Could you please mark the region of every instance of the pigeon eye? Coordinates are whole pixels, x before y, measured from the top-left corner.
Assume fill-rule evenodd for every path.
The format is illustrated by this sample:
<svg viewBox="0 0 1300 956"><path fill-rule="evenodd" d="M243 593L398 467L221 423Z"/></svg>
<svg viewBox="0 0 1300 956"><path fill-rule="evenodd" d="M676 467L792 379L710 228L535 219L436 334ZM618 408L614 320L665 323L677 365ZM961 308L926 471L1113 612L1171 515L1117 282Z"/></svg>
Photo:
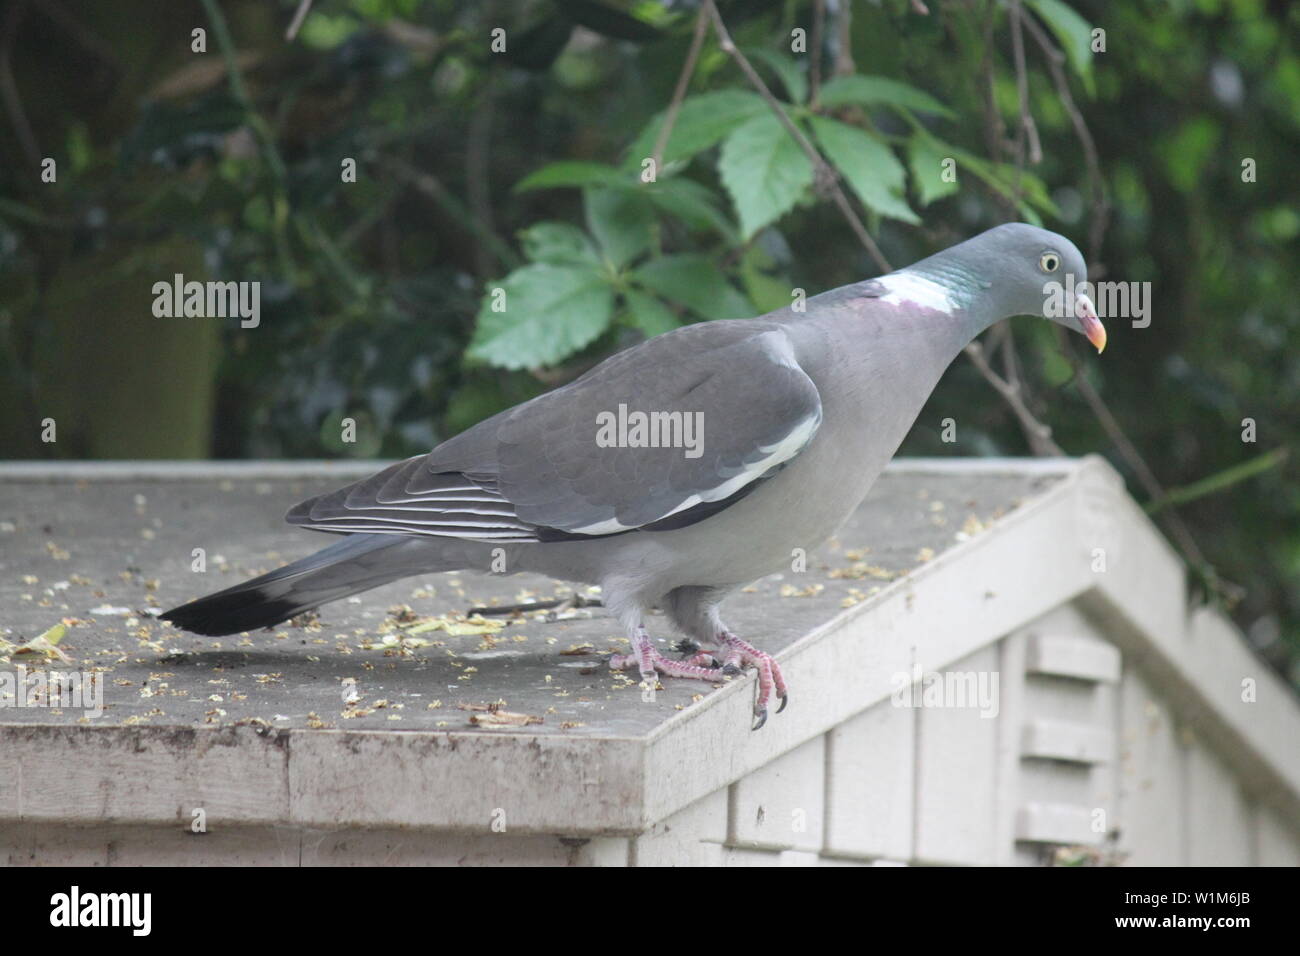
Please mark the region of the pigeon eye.
<svg viewBox="0 0 1300 956"><path fill-rule="evenodd" d="M1054 272L1059 268L1060 262L1060 258L1056 253L1050 252L1044 252L1040 258L1040 266L1042 270L1049 273Z"/></svg>

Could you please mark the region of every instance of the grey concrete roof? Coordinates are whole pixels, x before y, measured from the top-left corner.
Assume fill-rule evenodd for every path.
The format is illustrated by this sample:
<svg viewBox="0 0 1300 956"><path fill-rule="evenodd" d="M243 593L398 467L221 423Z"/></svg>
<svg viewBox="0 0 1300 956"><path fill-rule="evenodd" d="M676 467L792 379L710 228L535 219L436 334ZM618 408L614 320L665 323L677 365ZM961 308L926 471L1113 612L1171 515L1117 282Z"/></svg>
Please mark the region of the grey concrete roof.
<svg viewBox="0 0 1300 956"><path fill-rule="evenodd" d="M1288 688L1254 659L1233 627L1213 612L1189 610L1184 567L1103 461L960 460L896 462L836 539L809 557L807 571L768 578L728 604L728 619L740 634L778 655L791 687L791 705L757 733L748 732L754 677L717 685L668 680L654 701L643 701L635 682L610 673L603 656L623 639L611 619L596 617L549 622L526 614L490 636L421 632L439 645L379 647L394 625L389 608L406 604L419 619L462 614L470 607L554 595L553 581L463 574L410 579L322 609L319 624L214 640L176 632L147 614L306 554L327 540L283 525L283 511L301 498L370 472L374 464L0 464L0 637L18 643L67 618L72 623L61 645L80 667L103 669L107 709L101 718L46 708L0 708L0 818L89 824L187 822L192 806L233 825L424 827L481 832L494 807L509 807L512 833L635 834L888 698L894 675L959 661L1063 603L1077 603L1256 788L1287 809L1300 811L1300 708ZM470 721L499 699L508 711L541 719L527 726L488 730ZM189 570L194 548L207 551L207 573ZM343 681L354 678L360 701L345 705ZM1259 686L1243 705L1242 677ZM0 672L28 659L0 660ZM669 638L660 617L651 632Z"/></svg>
<svg viewBox="0 0 1300 956"><path fill-rule="evenodd" d="M351 730L500 732L471 724L482 712L458 709L505 701L505 710L541 718L527 732L540 735L641 736L715 689L708 683L668 680L653 703L642 702L636 680L608 670L607 653L627 648L618 624L596 607L576 619L547 621L545 611L503 618L506 627L486 635L451 636L440 630L420 632L407 648L381 645L396 629L391 609L404 605L421 618L462 617L473 606L517 604L570 594L573 588L544 578L470 573L411 578L320 609L319 624L280 626L241 637L203 638L176 630L148 614L234 583L329 544L333 538L284 526L283 513L300 499L335 487L374 465L229 465L214 477L212 467L113 463L63 472L60 482L30 465L0 470L5 499L0 511L0 636L19 644L64 619L75 619L61 645L82 668L103 669L106 714L92 722L195 728L254 721L285 729L340 727ZM1062 478L1060 465L1025 473L890 472L838 538L809 557L807 572L772 575L728 603L728 620L743 636L773 653L993 522ZM0 711L2 722L76 725L82 713L29 709ZM814 690L792 688L791 706L813 706ZM341 685L352 677L361 701L345 707ZM657 639L677 640L662 616L650 624ZM194 548L206 550L207 572L190 571Z"/></svg>

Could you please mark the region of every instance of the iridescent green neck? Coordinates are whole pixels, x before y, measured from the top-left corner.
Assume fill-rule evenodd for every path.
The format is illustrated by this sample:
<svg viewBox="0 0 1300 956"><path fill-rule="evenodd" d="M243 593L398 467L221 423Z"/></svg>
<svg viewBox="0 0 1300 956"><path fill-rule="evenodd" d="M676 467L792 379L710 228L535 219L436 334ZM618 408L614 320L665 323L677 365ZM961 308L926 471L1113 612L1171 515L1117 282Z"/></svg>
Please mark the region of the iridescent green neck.
<svg viewBox="0 0 1300 956"><path fill-rule="evenodd" d="M903 271L922 276L943 286L957 306L963 310L971 311L991 286L990 282L981 279L977 273L952 257L936 256L921 261Z"/></svg>

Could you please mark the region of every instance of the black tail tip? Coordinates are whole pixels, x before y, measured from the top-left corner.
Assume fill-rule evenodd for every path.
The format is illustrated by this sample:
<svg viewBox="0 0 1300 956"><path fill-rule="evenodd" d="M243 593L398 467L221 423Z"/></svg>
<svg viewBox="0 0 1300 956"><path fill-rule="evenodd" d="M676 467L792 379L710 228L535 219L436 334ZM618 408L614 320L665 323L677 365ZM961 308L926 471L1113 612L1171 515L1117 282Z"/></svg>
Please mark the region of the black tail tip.
<svg viewBox="0 0 1300 956"><path fill-rule="evenodd" d="M271 626L283 622L303 610L290 600L261 598L257 593L244 592L239 594L217 593L169 610L158 617L179 628L203 636L224 636Z"/></svg>

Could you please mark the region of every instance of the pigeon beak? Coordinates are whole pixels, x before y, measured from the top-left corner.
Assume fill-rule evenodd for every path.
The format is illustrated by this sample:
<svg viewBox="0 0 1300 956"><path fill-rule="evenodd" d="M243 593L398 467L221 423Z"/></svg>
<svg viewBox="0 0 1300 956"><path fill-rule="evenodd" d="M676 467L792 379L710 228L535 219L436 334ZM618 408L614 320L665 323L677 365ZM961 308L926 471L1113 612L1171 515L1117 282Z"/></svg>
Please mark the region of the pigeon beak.
<svg viewBox="0 0 1300 956"><path fill-rule="evenodd" d="M1075 313L1080 320L1083 332L1099 353L1103 352L1107 342L1107 335L1103 325L1097 316L1093 303L1087 295L1079 294L1076 300Z"/></svg>

